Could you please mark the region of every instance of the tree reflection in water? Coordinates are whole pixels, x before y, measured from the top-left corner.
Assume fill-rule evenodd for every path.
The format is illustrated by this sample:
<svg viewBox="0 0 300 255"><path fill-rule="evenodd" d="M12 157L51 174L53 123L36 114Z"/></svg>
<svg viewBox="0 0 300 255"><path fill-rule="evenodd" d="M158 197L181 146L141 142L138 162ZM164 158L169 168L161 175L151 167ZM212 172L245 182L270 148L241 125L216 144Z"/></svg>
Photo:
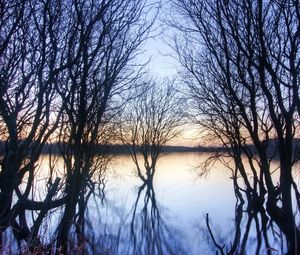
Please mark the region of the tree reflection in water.
<svg viewBox="0 0 300 255"><path fill-rule="evenodd" d="M184 243L180 242L180 233L176 230L170 228L162 216L156 200L155 193L152 181L148 181L143 183L139 188L136 200L134 204L130 226L130 240L132 245L129 249L129 254L187 254L184 249ZM151 180L153 180L152 176Z"/></svg>
<svg viewBox="0 0 300 255"><path fill-rule="evenodd" d="M206 214L205 219L206 228L202 228L202 232L206 235L206 240L208 240L212 252L216 254L226 255L245 254L265 254L269 255L274 254L285 254L286 246L282 233L278 227L267 214L266 210L263 206L257 207L252 203L244 200L240 190L235 188L237 197L235 211L234 221L231 227L231 230L226 231L219 231L218 235L216 230L212 225L208 214Z"/></svg>
<svg viewBox="0 0 300 255"><path fill-rule="evenodd" d="M222 221L221 225L217 224L214 218L216 211L211 211L200 203L196 205L208 214L200 219L201 231L196 227L191 227L187 229L182 228L177 220L176 210L171 206L166 208L157 198L161 194L155 193L156 178L152 176L149 180L141 181L141 185L137 187L132 203L127 205L124 200L120 203L122 197L119 187L115 190L119 193L111 200L113 191L106 188L104 184L106 176L104 175L102 180L103 186L97 182L87 182L82 186L71 228L68 237L68 254L144 255L149 254L153 255L186 254L224 254L228 255L249 254L283 255L288 250L284 237L277 226L266 212L264 202L260 204L254 202L237 183L233 177L236 200L236 208L230 208L235 214L231 222L227 220L225 214L221 215ZM36 230L32 229L32 233L38 233L40 245L33 251L37 254L60 254L60 250L56 248L56 242L58 235L58 229L63 213L64 206L56 210L41 211L39 215L34 215L34 222L39 222L39 218L42 218L41 224L31 224L30 214L26 213L27 220L29 227L36 226ZM13 232L6 232L3 240L5 244L13 243L10 250L2 249L3 255L12 251L17 254L17 242L13 240ZM27 254L29 247L23 239L20 243L23 254ZM188 224L192 224L195 218L189 217L188 211L185 211ZM176 218L170 217L166 210L170 211ZM204 239L195 243L196 238ZM196 196L200 193L189 193ZM205 249L209 246L209 251Z"/></svg>
<svg viewBox="0 0 300 255"><path fill-rule="evenodd" d="M243 191L235 182L235 192L236 198L235 215L232 222L225 222L218 228L213 222L207 213L202 222L202 227L200 233L193 229L189 230L193 233L197 234L206 241L193 244L187 240L188 238L182 233L183 229L176 229L171 226L171 218L164 217L162 213L164 210L157 201L153 183L153 175L149 180L143 181L141 186L137 188L137 195L129 214L125 219L119 218L117 222L110 219L114 224L105 221L105 217L101 211L103 204L99 203L99 198L94 199L99 211L95 211L88 213L89 206L87 202L82 202L82 209L85 213L81 216L77 214L75 227L73 232L74 240L70 246L74 247L73 254L114 254L143 255L149 254L153 255L186 254L219 254L224 255L253 254L264 254L268 255L277 254L285 254L287 249L285 240L278 227L267 214L263 204L261 206L248 199L252 196L243 195ZM209 252L203 250L207 244L210 246ZM196 252L190 245L197 246ZM119 210L118 214L123 214ZM96 218L99 222L95 223ZM88 200L92 199L87 197Z"/></svg>

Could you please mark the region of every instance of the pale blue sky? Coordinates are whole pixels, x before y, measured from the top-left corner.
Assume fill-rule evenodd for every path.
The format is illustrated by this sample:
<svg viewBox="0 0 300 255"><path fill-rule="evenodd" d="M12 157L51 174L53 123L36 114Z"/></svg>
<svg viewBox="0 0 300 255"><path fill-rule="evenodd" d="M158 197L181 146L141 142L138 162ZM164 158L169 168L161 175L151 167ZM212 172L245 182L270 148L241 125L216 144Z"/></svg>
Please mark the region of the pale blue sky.
<svg viewBox="0 0 300 255"><path fill-rule="evenodd" d="M155 76L157 75L160 77L164 77L166 76L171 77L177 74L176 66L178 65L174 59L174 58L170 56L171 52L171 50L169 46L163 41L162 35L161 35L154 38L149 39L145 45L145 53L144 53L142 58L143 58L147 59L151 57L151 62L148 64L148 68L151 74L151 75Z"/></svg>

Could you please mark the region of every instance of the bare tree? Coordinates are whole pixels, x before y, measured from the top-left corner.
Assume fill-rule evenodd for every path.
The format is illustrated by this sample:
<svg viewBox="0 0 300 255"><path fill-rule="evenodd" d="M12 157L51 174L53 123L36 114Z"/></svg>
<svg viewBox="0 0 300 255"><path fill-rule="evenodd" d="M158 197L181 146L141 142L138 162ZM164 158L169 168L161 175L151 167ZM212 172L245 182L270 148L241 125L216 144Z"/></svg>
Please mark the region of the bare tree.
<svg viewBox="0 0 300 255"><path fill-rule="evenodd" d="M295 223L292 198L292 188L295 192L299 205L299 194L292 175L294 165L298 160L298 154L295 150L296 137L299 131L299 69L300 65L299 54L300 31L299 20L299 3L295 1L222 1L218 0L208 1L179 0L173 2L178 14L186 20L185 24L172 24L182 32L183 37L175 39L174 47L181 63L185 69L183 76L186 83L190 89L192 101L196 108L198 123L207 130L226 148L234 163L233 174L234 183L238 185L237 176L241 175L244 187L239 183L238 188L244 190L249 203L256 204L259 210L263 210L264 202L266 197L267 212L285 234L288 241L289 254L296 254L300 250L296 247L299 242L299 232ZM275 155L279 160L279 179L277 185L274 178L272 164ZM247 160L242 159L246 156Z"/></svg>
<svg viewBox="0 0 300 255"><path fill-rule="evenodd" d="M60 21L60 8L59 1L1 1L0 22L0 31L1 35L0 44L0 104L1 126L1 137L5 142L4 154L1 162L0 185L0 218L1 234L11 224L17 239L29 238L29 230L25 217L25 209L34 208L34 210L42 210L45 206L44 202L28 199L35 176L35 168L43 147L56 128L59 120L60 112L52 113L55 102L55 92L54 88L57 81L58 66L57 59L60 49L56 44L59 39ZM56 191L58 185L54 185L51 190L47 208L55 207L62 204L63 200L52 202L52 197ZM23 181L27 186L22 190L18 187ZM13 202L14 193L18 198L17 203Z"/></svg>
<svg viewBox="0 0 300 255"><path fill-rule="evenodd" d="M84 200L88 187L92 187L94 174L106 166L103 160L99 170L99 156L94 154L98 144L107 142L107 132L102 132L110 118L114 116L114 110L118 108L120 96L123 92L129 90L138 75L139 68L132 60L138 52L139 46L148 38L153 19L147 19L146 13L150 11L154 6L146 5L145 1L130 0L122 1L118 0L100 1L75 1L66 9L67 27L66 36L69 36L64 41L66 50L64 57L71 63L61 75L60 84L56 88L60 96L63 111L61 124L58 135L61 146L60 151L65 163L66 177L65 193L68 198L58 230L57 245L64 253L68 253L68 239L69 231L73 223L80 224L80 215L84 215L84 211L77 212L76 208L80 198ZM113 129L109 133L113 136ZM81 240L77 240L81 246ZM85 208L79 206L80 210Z"/></svg>
<svg viewBox="0 0 300 255"><path fill-rule="evenodd" d="M121 103L121 94L128 90L142 67L133 62L140 45L147 39L156 14L156 4L148 4L144 1L129 0L123 1L118 0L100 1L39 0L19 1L0 1L0 121L0 136L5 142L4 154L1 160L0 185L0 219L1 233L11 225L18 240L25 240L34 246L40 245L38 238L39 228L49 209L65 205L62 220L58 229L57 246L67 253L68 233L73 222L79 221L84 213L84 206L78 206L80 211L76 217L76 206L80 201L84 203L89 189L93 190L95 178L101 179L108 158L94 156L97 144L107 142L109 138L107 130L108 122L115 117L115 111ZM58 142L66 171L66 178L63 182L58 178L54 181L51 172L48 182L49 190L40 201L34 200L32 193L37 168L45 143ZM33 225L29 228L25 215L25 210L39 210L39 215L33 219ZM62 194L60 198L54 199L58 193ZM12 202L15 195L17 202ZM59 187L62 192L58 192Z"/></svg>
<svg viewBox="0 0 300 255"><path fill-rule="evenodd" d="M172 82L166 81L161 83L153 81L144 81L141 92L141 90L137 92L135 97L127 104L121 126L121 139L124 144L128 146L130 154L137 168L137 174L143 181L152 183L153 178L157 161L162 151L164 145L178 135L182 126L184 119L183 109L183 104L179 98L176 89L172 86Z"/></svg>

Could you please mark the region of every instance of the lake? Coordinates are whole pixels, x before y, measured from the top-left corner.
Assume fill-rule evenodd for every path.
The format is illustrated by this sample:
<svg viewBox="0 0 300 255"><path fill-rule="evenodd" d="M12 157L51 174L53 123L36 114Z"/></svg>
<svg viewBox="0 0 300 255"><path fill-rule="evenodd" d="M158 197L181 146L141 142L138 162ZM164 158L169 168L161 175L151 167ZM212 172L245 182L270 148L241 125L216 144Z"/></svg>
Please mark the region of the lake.
<svg viewBox="0 0 300 255"><path fill-rule="evenodd" d="M218 244L227 252L236 244L236 254L268 254L284 254L286 248L284 240L277 227L268 223L266 236L262 232L262 222L260 218L245 212L246 205L241 205L237 202L234 192L231 176L231 172L218 162L214 166L208 174L199 177L200 165L211 155L204 153L168 153L159 158L156 168L153 185L147 185L136 175L135 166L129 155L119 155L114 157L109 165L105 179L105 187L102 194L98 189L88 197L86 207L84 220L85 224L86 241L89 245L88 253L93 254L197 254L216 254ZM51 241L55 235L56 226L61 216L61 210L54 210L48 216L41 229L41 235L45 241ZM48 157L44 156L39 172L39 178L35 185L35 196L37 200L46 192L45 179L49 171ZM58 159L57 168L62 167L61 159ZM61 175L63 171L59 170L57 175ZM266 238L269 245L266 249ZM71 232L76 236L74 228ZM6 239L9 240L9 232Z"/></svg>
<svg viewBox="0 0 300 255"><path fill-rule="evenodd" d="M207 250L207 243L202 232L205 231L205 214L209 213L210 218L217 227L226 225L231 222L235 212L235 198L230 178L230 172L225 170L221 164L215 166L213 170L205 176L199 177L199 166L208 156L207 154L187 153L172 153L164 155L159 159L154 179L153 189L161 216L171 230L180 235L180 239L188 254L197 254L201 251ZM125 208L130 211L136 201L139 188L143 183L135 174L135 167L129 156L120 156L115 159L114 169L119 177L115 182L111 183L110 191L107 192L108 196L108 201L117 201L118 207ZM138 205L140 211L144 204L145 193Z"/></svg>

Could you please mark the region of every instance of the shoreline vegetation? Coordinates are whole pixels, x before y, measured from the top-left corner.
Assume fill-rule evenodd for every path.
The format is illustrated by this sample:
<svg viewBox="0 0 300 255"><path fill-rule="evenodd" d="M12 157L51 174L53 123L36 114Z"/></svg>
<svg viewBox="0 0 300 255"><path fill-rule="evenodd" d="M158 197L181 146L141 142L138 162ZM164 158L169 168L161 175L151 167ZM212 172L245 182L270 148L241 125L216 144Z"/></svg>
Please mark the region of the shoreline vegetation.
<svg viewBox="0 0 300 255"><path fill-rule="evenodd" d="M161 153L185 153L189 152L210 153L226 153L227 149L221 146L211 146L207 145L189 146L166 145L161 147ZM100 155L105 155L110 154L115 155L126 154L130 154L130 149L127 145L119 144L100 144L95 146L94 153ZM56 143L51 144L45 144L42 151L42 154L60 154L60 147L67 146L67 144L59 145ZM268 154L274 156L277 154L276 151L277 143L276 139L269 140ZM295 139L293 145L295 153L299 153L300 149L300 139ZM4 155L5 151L5 143L2 141L0 141L0 155ZM256 151L254 145L249 144L248 149L252 151Z"/></svg>
<svg viewBox="0 0 300 255"><path fill-rule="evenodd" d="M162 153L193 152L214 152L218 151L223 150L221 147L213 146L193 146L195 147L188 146L184 146L168 145L162 147ZM101 145L96 145L94 149L95 153L100 155L103 154L128 154L130 153L129 148L125 145L119 144L107 145L103 145L99 144ZM42 149L42 154L60 154L59 144L45 144L43 150ZM0 155L4 155L5 146L4 142L0 141Z"/></svg>

